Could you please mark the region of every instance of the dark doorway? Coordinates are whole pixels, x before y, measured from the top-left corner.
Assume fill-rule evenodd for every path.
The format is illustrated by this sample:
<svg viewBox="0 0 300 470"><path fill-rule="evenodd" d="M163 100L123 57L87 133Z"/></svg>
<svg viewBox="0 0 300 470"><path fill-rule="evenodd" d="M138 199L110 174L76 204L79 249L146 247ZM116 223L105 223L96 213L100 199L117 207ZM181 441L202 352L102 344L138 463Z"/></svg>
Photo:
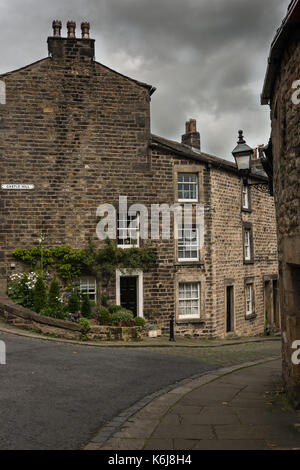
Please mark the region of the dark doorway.
<svg viewBox="0 0 300 470"><path fill-rule="evenodd" d="M281 328L280 327L280 323L279 306L278 284L278 282L277 280L273 280L273 305L274 319L274 323L277 329Z"/></svg>
<svg viewBox="0 0 300 470"><path fill-rule="evenodd" d="M121 306L132 311L135 317L137 314L137 277L131 276L120 276L120 300Z"/></svg>
<svg viewBox="0 0 300 470"><path fill-rule="evenodd" d="M233 332L234 330L234 312L233 291L233 286L226 286L226 333Z"/></svg>

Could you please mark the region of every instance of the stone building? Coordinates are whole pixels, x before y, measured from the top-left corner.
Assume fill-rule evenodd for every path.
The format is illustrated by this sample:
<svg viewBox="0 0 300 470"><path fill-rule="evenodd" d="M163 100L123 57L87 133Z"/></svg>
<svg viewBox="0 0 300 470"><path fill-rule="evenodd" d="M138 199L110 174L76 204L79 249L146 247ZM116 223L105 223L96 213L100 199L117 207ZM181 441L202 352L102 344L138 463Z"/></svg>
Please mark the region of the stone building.
<svg viewBox="0 0 300 470"><path fill-rule="evenodd" d="M279 263L282 322L283 350L283 373L287 389L300 407L300 365L292 363L293 342L300 339L300 210L299 205L300 171L300 27L300 0L293 0L289 6L287 14L278 30L272 43L265 80L261 97L261 104L270 104L272 129L271 138L272 148L274 191L278 229Z"/></svg>
<svg viewBox="0 0 300 470"><path fill-rule="evenodd" d="M17 267L10 251L17 247L29 248L37 244L42 230L45 237L44 246L70 245L74 248L84 247L91 236L99 244L96 234L97 219L96 212L99 205L108 203L118 207L120 196L127 196L129 205L136 203L145 205L150 213L151 204L185 204L193 207L194 214L189 227L176 227L173 219L170 239L141 239L133 226L129 235L124 228L130 221L127 215L119 214L118 241L120 246L154 246L157 251L157 264L150 272L117 272L110 289L110 301L130 308L137 314L167 329L170 315L175 313L175 329L177 333L199 336L251 335L264 332L266 316L279 327L277 296L277 245L273 198L252 188L243 187L235 163L202 152L195 120L188 120L181 144L150 134L150 99L155 89L151 86L129 78L95 61L94 56L94 40L89 38L89 24L82 23L82 38L75 38L75 23L68 22L68 38L60 37L61 24L55 20L53 36L48 38L48 57L20 69L1 75L0 136L1 178L0 205L0 277L3 291L10 275ZM79 279L80 289L99 299L102 288L90 277ZM196 204L204 209L204 226L196 226L195 217ZM265 181L266 175L258 170L251 176L254 180Z"/></svg>

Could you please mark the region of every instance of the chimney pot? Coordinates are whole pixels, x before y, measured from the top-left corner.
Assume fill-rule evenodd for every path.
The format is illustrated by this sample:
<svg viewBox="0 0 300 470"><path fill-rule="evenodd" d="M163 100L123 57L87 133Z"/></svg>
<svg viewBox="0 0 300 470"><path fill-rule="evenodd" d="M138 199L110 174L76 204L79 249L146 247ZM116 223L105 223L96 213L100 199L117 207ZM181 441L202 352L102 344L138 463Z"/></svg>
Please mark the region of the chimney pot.
<svg viewBox="0 0 300 470"><path fill-rule="evenodd" d="M53 30L53 36L56 37L60 37L61 35L61 29L62 25L61 21L57 20L53 20L52 26Z"/></svg>
<svg viewBox="0 0 300 470"><path fill-rule="evenodd" d="M67 32L68 36L66 37L70 38L74 38L76 37L75 32L76 26L76 22L72 21L68 21L67 24Z"/></svg>
<svg viewBox="0 0 300 470"><path fill-rule="evenodd" d="M90 28L90 23L88 22L82 22L81 24L82 38L84 39L88 39L90 38L89 34Z"/></svg>

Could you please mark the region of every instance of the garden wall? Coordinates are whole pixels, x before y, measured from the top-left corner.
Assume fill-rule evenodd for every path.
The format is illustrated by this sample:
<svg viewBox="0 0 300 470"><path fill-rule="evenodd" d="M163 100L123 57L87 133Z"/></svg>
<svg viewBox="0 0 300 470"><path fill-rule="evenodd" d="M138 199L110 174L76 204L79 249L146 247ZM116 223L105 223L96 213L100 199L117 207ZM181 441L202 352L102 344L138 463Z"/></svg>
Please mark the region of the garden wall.
<svg viewBox="0 0 300 470"><path fill-rule="evenodd" d="M40 315L20 305L16 304L5 295L0 294L0 317L4 318L8 323L29 329L35 329L42 333L49 334L54 334L61 338L72 339L82 339L83 335L89 340L95 340L108 341L112 340L127 341L134 341L139 339L139 335L140 327L135 327L97 326L92 326L86 335L82 326L74 322L54 318Z"/></svg>

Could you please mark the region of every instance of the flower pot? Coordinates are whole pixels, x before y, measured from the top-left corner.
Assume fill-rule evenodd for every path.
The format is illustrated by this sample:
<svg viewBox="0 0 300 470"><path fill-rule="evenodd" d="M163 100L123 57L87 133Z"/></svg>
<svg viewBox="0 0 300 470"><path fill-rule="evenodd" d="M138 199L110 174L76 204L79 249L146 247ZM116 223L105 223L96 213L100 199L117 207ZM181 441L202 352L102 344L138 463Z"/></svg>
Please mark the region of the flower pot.
<svg viewBox="0 0 300 470"><path fill-rule="evenodd" d="M157 337L157 330L149 330L148 333L148 337L153 338Z"/></svg>

